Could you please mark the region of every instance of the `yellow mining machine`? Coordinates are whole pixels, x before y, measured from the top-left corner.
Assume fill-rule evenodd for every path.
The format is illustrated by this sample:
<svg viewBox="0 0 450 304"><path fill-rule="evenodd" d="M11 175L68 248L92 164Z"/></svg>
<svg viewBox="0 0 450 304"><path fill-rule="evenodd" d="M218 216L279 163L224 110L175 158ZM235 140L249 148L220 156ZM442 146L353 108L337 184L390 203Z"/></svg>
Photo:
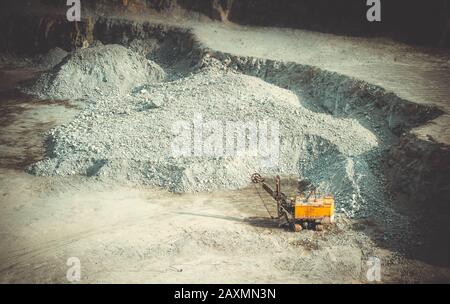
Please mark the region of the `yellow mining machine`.
<svg viewBox="0 0 450 304"><path fill-rule="evenodd" d="M272 189L258 173L254 173L251 177L251 181L256 184L261 184L263 189L276 201L277 205L278 219L284 219L294 231L298 232L304 229L324 230L324 226L334 222L334 197L330 195L322 196L318 194L316 187L307 180L299 180L298 185L297 193L295 197L289 198L281 191L281 179L277 175L275 179L275 189Z"/></svg>

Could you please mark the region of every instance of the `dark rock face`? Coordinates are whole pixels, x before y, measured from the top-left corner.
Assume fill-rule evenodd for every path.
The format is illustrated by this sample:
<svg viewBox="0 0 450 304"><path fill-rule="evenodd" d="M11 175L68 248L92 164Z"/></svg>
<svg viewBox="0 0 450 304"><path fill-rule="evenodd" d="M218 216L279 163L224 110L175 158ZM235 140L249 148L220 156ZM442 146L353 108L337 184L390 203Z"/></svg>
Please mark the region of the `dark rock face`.
<svg viewBox="0 0 450 304"><path fill-rule="evenodd" d="M122 11L127 10L135 12L142 12L142 8L147 8L155 11L170 13L174 8L181 7L188 12L204 15L215 20L230 21L241 24L264 26L272 26L298 28L346 35L373 36L388 36L408 43L425 45L450 47L450 0L423 1L417 0L402 0L390 1L382 0L381 22L368 22L366 18L368 7L365 0L348 0L344 1L326 0L180 0L82 0L83 9L106 11L110 9ZM29 1L17 0L5 2L0 5L5 8L10 7L36 6L40 3L54 7L65 9L65 1L53 0Z"/></svg>
<svg viewBox="0 0 450 304"><path fill-rule="evenodd" d="M368 22L366 18L368 7L365 0L346 0L345 2L332 0L193 0L131 0L129 1L113 1L120 6L125 2L130 5L134 2L146 3L147 7L160 11L169 10L177 5L189 11L195 11L216 20L227 20L241 24L267 26L289 27L328 32L339 34L369 36L388 36L408 43L438 46L450 46L450 0L423 1L415 0L382 1L382 22ZM95 1L96 5L106 1Z"/></svg>
<svg viewBox="0 0 450 304"><path fill-rule="evenodd" d="M365 36L386 35L411 43L433 45L450 45L450 36L448 32L450 17L449 0L439 0L430 2L401 0L395 1L382 1L382 22L367 22L366 15L368 8L365 0L348 0L344 3L340 1L326 0L300 0L296 1L282 0L275 1L271 0L235 0L230 8L229 20L239 23L269 26L283 26L330 32L340 34L361 35Z"/></svg>
<svg viewBox="0 0 450 304"><path fill-rule="evenodd" d="M450 210L447 203L450 193L450 189L448 185L450 178L450 151L448 146L418 139L416 136L409 133L401 136L398 144L392 147L389 153L387 164L387 176L393 189L402 193L407 197L408 201L423 203L431 202L442 210Z"/></svg>

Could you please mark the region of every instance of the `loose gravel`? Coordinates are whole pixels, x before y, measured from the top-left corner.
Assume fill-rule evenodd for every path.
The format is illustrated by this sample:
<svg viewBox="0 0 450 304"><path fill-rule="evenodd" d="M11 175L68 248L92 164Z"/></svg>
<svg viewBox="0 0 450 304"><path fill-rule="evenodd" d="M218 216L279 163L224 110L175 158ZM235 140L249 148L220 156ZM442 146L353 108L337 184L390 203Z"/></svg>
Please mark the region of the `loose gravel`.
<svg viewBox="0 0 450 304"><path fill-rule="evenodd" d="M90 48L80 49L70 54L63 64L55 66L55 69L41 76L33 86L24 89L25 92L42 98L65 99L77 99L94 98L100 96L105 92L111 92L117 95L126 94L135 86L150 83L162 81L165 77L165 73L157 64L134 52L120 45L105 45ZM50 53L44 58L55 58Z"/></svg>

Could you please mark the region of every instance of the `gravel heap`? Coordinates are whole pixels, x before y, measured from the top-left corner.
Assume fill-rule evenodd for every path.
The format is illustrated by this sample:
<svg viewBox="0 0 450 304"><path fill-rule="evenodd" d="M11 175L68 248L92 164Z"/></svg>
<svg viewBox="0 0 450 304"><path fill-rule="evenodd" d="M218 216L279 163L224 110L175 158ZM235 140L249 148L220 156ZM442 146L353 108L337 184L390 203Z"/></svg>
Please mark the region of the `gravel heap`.
<svg viewBox="0 0 450 304"><path fill-rule="evenodd" d="M89 49L76 52L59 70L44 76L44 80L55 79L47 92L59 97L90 96L79 114L72 122L51 130L48 135L48 157L29 168L29 172L39 175L83 175L126 183L134 183L160 186L175 192L211 191L221 189L235 189L248 185L250 175L257 171L264 175L283 174L294 174L309 178L321 187L322 191L336 194L338 207L345 207L349 214L357 212L364 201L363 197L376 196L379 191L375 178L369 173L366 154L379 146L376 136L353 119L344 119L311 111L302 106L298 96L291 91L268 83L258 78L226 70L220 63L213 60L188 76L174 81L154 83L164 75L155 65L146 64L141 58L133 59L128 50L117 46L108 46L101 50L102 55ZM260 123L270 121L278 121L280 143L278 163L274 166L267 166L262 155L249 150L238 155L222 156L218 155L174 156L172 148L178 137L173 126L178 122L190 123L189 131L193 130L192 123L196 118L205 122L218 121L223 131L227 122ZM68 90L61 83L62 74L75 66L73 79L80 84L79 90ZM142 63L138 69L122 66L126 62L133 64ZM121 90L117 91L109 87L113 83L120 84ZM99 85L102 89L96 95L90 92ZM128 73L135 76L119 80ZM203 141L210 135L204 130ZM41 78L34 87L43 83ZM106 66L114 61L113 67ZM103 77L109 81L103 83Z"/></svg>
<svg viewBox="0 0 450 304"><path fill-rule="evenodd" d="M134 52L120 45L106 45L76 50L75 52L71 53L64 63L55 67L55 69L41 76L33 86L24 89L25 92L40 98L61 99L82 99L96 97L103 94L103 92L113 92L116 94L121 94L128 93L135 85L157 82L165 79L165 73L157 64ZM61 53L55 50L45 57L50 61L49 65L53 64L56 59L55 53Z"/></svg>

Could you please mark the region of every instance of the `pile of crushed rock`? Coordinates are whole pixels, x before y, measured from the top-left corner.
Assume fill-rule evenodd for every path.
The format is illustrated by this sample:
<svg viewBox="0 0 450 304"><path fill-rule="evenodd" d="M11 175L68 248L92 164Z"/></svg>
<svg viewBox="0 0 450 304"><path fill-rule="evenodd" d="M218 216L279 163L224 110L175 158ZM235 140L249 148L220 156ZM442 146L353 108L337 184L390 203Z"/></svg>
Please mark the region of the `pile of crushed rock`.
<svg viewBox="0 0 450 304"><path fill-rule="evenodd" d="M116 94L127 94L134 86L162 81L165 77L165 73L159 65L123 46L114 44L98 46L90 48L79 49L68 55L64 55L64 51L57 48L52 50L41 59L43 68L54 68L41 76L33 86L24 88L25 92L41 98L66 99L85 99L100 96L105 92L112 92ZM64 60L61 64L56 64Z"/></svg>
<svg viewBox="0 0 450 304"><path fill-rule="evenodd" d="M339 206L346 208L350 213L358 211L365 197L377 195L379 189L375 178L371 175L366 158L367 153L379 146L376 136L354 119L344 119L306 109L293 92L265 82L261 79L226 70L216 60L181 79L164 82L164 72L157 65L121 46L111 45L76 51L53 71L44 75L31 87L30 91L47 97L68 99L86 98L84 107L73 121L50 131L48 143L49 156L31 167L29 171L38 175L83 175L126 183L135 183L160 186L175 192L209 191L221 189L236 189L248 185L250 175L256 171L264 175L281 174L294 174L309 178L320 186L322 191L335 194Z"/></svg>

